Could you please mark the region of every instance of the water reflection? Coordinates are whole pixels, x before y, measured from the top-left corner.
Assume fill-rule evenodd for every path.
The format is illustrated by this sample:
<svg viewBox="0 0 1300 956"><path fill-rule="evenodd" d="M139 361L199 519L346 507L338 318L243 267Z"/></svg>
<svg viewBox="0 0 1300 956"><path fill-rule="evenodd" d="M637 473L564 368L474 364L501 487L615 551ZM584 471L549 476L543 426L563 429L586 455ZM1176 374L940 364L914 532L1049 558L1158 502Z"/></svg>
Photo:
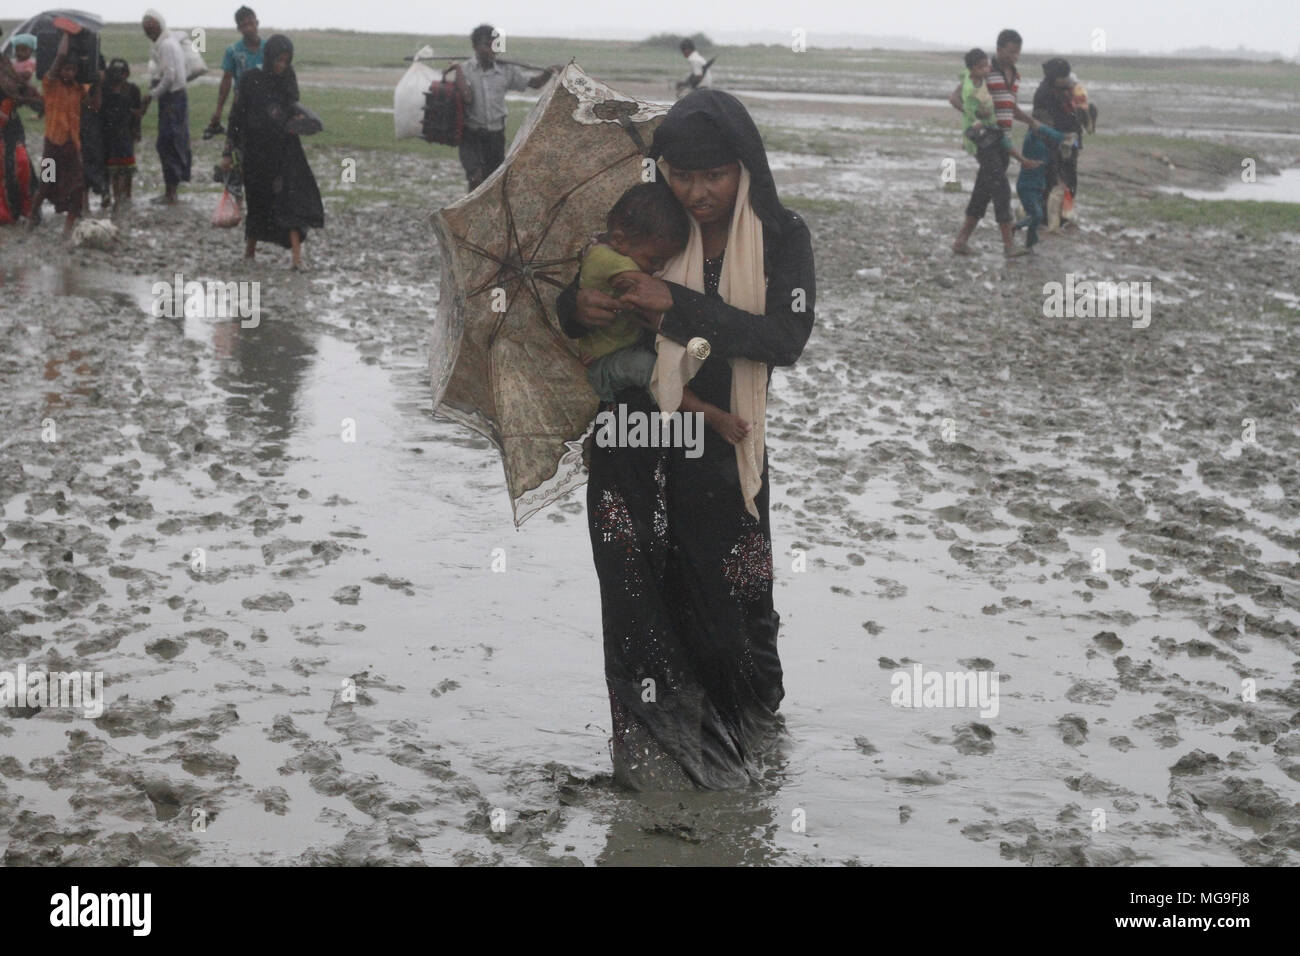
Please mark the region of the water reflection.
<svg viewBox="0 0 1300 956"><path fill-rule="evenodd" d="M285 445L293 433L299 410L300 391L304 375L311 365L317 349L289 322L265 314L256 328L244 328L239 321L211 322L211 343L219 362L215 382L228 396L225 403L227 428L233 436L251 427L258 433L258 457L267 459L283 457Z"/></svg>

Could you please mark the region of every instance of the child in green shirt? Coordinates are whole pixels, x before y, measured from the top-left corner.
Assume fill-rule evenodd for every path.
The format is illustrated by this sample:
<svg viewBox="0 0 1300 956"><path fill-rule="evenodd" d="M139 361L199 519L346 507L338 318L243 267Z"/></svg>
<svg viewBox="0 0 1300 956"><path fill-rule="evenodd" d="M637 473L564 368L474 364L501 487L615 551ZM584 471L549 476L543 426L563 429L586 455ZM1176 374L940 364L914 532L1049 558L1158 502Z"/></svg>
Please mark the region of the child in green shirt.
<svg viewBox="0 0 1300 956"><path fill-rule="evenodd" d="M617 298L619 276L629 272L657 273L688 244L690 225L687 215L670 191L656 183L635 185L624 193L607 215L606 230L585 253L579 275L579 289L595 289ZM612 402L619 391L628 387L649 388L657 356L648 328L632 313L620 314L608 325L592 330L578 339L580 358L587 367L589 381L601 400ZM680 411L684 413L703 413L706 424L732 443L744 435L743 423L738 417L698 398L689 387L683 389Z"/></svg>
<svg viewBox="0 0 1300 956"><path fill-rule="evenodd" d="M960 74L963 118L964 147L970 155L976 155L978 135L983 128L997 129L993 100L985 81L991 69L990 59L982 51L973 49L966 57L967 68ZM1010 150L1012 143L1007 135L1003 140L1004 147Z"/></svg>

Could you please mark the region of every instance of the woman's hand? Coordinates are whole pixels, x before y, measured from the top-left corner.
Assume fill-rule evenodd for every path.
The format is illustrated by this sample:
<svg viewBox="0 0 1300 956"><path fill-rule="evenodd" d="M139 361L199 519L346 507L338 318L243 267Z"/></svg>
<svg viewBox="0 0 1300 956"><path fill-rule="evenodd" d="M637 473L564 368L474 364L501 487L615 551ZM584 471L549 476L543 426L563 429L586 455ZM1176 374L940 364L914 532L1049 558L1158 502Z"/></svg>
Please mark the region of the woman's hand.
<svg viewBox="0 0 1300 956"><path fill-rule="evenodd" d="M233 166L232 156L224 153L221 160L221 168L224 173L229 173Z"/></svg>
<svg viewBox="0 0 1300 956"><path fill-rule="evenodd" d="M577 292L575 319L581 324L591 329L601 328L610 324L621 307L619 300L597 290L585 289Z"/></svg>
<svg viewBox="0 0 1300 956"><path fill-rule="evenodd" d="M619 277L619 302L625 307L636 308L644 314L648 313L657 314L670 310L674 305L671 292L666 282L645 273L626 273Z"/></svg>

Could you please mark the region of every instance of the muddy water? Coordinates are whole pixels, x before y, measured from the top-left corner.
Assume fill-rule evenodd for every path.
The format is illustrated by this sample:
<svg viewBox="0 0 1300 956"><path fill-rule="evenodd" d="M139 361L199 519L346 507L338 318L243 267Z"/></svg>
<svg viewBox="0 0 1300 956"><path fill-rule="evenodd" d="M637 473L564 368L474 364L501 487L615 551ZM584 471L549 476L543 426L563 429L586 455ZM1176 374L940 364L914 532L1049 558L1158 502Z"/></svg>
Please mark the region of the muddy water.
<svg viewBox="0 0 1300 956"><path fill-rule="evenodd" d="M1223 190L1179 190L1183 195L1193 199L1214 199L1264 201L1300 203L1300 168L1282 170L1279 175L1259 177L1253 182L1230 182Z"/></svg>
<svg viewBox="0 0 1300 956"><path fill-rule="evenodd" d="M829 161L783 152L777 175L785 193L825 203L809 215L819 256L819 323L801 363L774 376L769 429L774 478L772 511L790 738L763 785L745 793L633 797L610 788L597 600L581 495L513 529L498 459L481 439L432 417L425 371L427 323L437 297L434 247L421 214L458 194L455 165L363 154L359 168L424 186L416 209L329 201L329 229L307 244L313 272L290 276L280 253L245 267L234 239L204 225L214 195L195 189L182 210L135 210L116 253L60 251L52 228L6 244L0 540L0 660L105 672L109 708L95 721L56 708L0 714L0 838L7 862L605 863L720 862L1171 864L1296 863L1300 742L1297 402L1293 237L1237 244L1191 230L1159 236L1108 217L1105 190L1087 193L1083 230L1046 240L1035 259L1005 266L982 230L972 261L943 254L965 197L937 192L916 156L864 127L855 151ZM150 285L175 274L262 282L262 324L150 318ZM1152 323L1044 319L1042 286L1065 275L1153 281L1158 296ZM892 674L912 668L999 671L999 712L891 707ZM778 106L757 106L759 123L782 123Z"/></svg>

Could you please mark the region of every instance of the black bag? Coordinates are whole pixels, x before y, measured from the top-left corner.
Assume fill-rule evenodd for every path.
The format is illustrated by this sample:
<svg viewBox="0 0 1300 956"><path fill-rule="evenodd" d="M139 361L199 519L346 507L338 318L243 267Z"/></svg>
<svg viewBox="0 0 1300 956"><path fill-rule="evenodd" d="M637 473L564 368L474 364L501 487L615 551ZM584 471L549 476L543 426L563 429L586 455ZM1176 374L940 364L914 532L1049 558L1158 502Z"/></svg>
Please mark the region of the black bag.
<svg viewBox="0 0 1300 956"><path fill-rule="evenodd" d="M441 80L434 83L426 93L421 135L424 141L458 147L463 140L465 121L465 102L454 80L448 80L448 75L455 70L454 66L443 72Z"/></svg>
<svg viewBox="0 0 1300 956"><path fill-rule="evenodd" d="M80 32L69 36L69 59L78 65L76 82L89 85L95 81L101 57L100 52L99 33L103 25L99 17L74 11L59 10L44 12L28 20L12 32L17 33L29 33L37 37L37 47L34 53L36 61L36 80L43 79L55 59L62 34L52 22L58 17L65 17L78 23L83 28Z"/></svg>
<svg viewBox="0 0 1300 956"><path fill-rule="evenodd" d="M300 102L295 102L292 108L292 112L285 125L285 131L292 134L301 136L306 135L313 135L323 130L323 122L319 116Z"/></svg>
<svg viewBox="0 0 1300 956"><path fill-rule="evenodd" d="M964 135L975 144L977 151L982 151L999 145L1002 140L1002 133L1000 127L983 124L978 128L973 126L964 131Z"/></svg>

